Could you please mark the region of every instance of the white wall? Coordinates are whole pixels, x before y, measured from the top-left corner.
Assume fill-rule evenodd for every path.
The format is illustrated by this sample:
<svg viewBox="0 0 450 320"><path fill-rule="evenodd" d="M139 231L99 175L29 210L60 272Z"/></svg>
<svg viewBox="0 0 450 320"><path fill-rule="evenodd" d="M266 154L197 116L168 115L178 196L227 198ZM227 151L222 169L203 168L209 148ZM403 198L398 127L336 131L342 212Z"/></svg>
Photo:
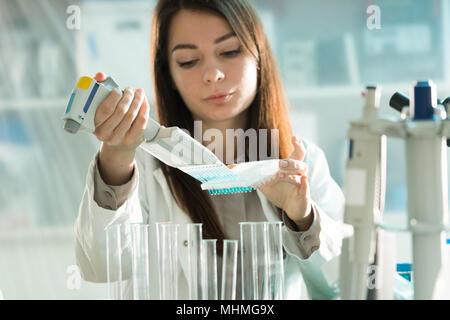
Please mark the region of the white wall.
<svg viewBox="0 0 450 320"><path fill-rule="evenodd" d="M70 299L108 299L108 289L105 283L90 283L79 279L76 270L72 268L75 264L74 235L73 228L66 228L62 229L54 228L52 229L36 229L32 231L20 232L16 231L9 233L3 232L0 236L0 290L4 299L57 299L61 300Z"/></svg>

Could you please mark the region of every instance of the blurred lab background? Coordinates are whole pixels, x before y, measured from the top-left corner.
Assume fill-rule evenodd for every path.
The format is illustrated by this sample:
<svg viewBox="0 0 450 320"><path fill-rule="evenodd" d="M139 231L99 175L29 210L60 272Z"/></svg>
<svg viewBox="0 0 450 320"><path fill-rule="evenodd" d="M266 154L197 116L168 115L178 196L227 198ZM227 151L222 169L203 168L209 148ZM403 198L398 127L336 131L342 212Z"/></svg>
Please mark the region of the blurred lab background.
<svg viewBox="0 0 450 320"><path fill-rule="evenodd" d="M107 299L107 285L77 281L77 270L75 266L73 226L84 187L88 166L99 146L94 136L83 133L73 136L63 130L62 117L73 87L80 75L92 75L100 71L112 76L123 86L143 87L151 101L153 97L149 60L150 19L156 0L113 1L51 0L0 0L0 299ZM361 118L364 100L361 94L366 85L378 84L383 86L380 113L398 115L387 106L391 95L398 90L409 94L409 88L416 80L433 79L437 84L439 98L450 96L450 0L339 0L252 0L261 17L279 65L291 105L291 121L295 133L316 143L325 151L333 178L342 186L347 152L346 137L349 121ZM385 219L400 226L406 226L406 204L404 143L393 139L388 139L387 185ZM398 234L396 240L398 263L411 261L409 234ZM369 29L367 22L370 16L366 11L371 4L380 7L381 29Z"/></svg>

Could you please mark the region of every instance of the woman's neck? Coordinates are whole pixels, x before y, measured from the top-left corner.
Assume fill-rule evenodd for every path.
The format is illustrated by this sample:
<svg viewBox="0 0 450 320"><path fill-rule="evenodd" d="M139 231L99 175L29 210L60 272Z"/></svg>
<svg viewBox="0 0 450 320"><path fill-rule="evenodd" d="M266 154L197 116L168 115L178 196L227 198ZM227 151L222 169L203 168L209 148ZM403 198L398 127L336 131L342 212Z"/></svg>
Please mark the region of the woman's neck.
<svg viewBox="0 0 450 320"><path fill-rule="evenodd" d="M241 129L245 131L247 129L248 113L248 109L234 118L221 121L206 121L198 119L196 121L202 121L202 141L203 145L213 147L214 151L221 161L222 160L226 164L227 154L227 145L229 144L234 146L234 150L228 150L228 152L233 152L236 157L236 141L230 141L227 143L227 130L234 130ZM220 148L222 145L222 155L220 150L215 150ZM215 141L215 139L222 139L222 142L218 141ZM235 135L233 135L233 139L236 140L237 139Z"/></svg>

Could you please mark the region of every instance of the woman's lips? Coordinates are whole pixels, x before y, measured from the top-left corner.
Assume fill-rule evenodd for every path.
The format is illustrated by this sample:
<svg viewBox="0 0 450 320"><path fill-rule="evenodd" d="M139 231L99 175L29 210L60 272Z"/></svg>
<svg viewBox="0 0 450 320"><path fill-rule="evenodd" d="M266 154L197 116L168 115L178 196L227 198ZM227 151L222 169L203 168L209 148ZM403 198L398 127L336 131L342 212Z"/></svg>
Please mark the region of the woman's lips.
<svg viewBox="0 0 450 320"><path fill-rule="evenodd" d="M218 104L223 104L227 102L231 99L232 95L232 93L229 94L217 95L214 97L208 98L204 100L213 104L220 105Z"/></svg>

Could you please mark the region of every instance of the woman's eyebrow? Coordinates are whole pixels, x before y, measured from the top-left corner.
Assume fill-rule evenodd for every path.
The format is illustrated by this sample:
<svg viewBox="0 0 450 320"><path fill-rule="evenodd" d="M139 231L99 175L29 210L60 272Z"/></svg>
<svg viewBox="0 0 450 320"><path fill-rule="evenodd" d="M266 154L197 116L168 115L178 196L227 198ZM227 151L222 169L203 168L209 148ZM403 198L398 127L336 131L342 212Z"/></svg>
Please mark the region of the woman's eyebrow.
<svg viewBox="0 0 450 320"><path fill-rule="evenodd" d="M184 49L192 49L194 50L199 48L195 45L191 44L177 44L172 50L172 54L175 50ZM214 41L214 44L217 44L226 40L232 37L234 37L236 36L235 32L231 32L218 38Z"/></svg>

